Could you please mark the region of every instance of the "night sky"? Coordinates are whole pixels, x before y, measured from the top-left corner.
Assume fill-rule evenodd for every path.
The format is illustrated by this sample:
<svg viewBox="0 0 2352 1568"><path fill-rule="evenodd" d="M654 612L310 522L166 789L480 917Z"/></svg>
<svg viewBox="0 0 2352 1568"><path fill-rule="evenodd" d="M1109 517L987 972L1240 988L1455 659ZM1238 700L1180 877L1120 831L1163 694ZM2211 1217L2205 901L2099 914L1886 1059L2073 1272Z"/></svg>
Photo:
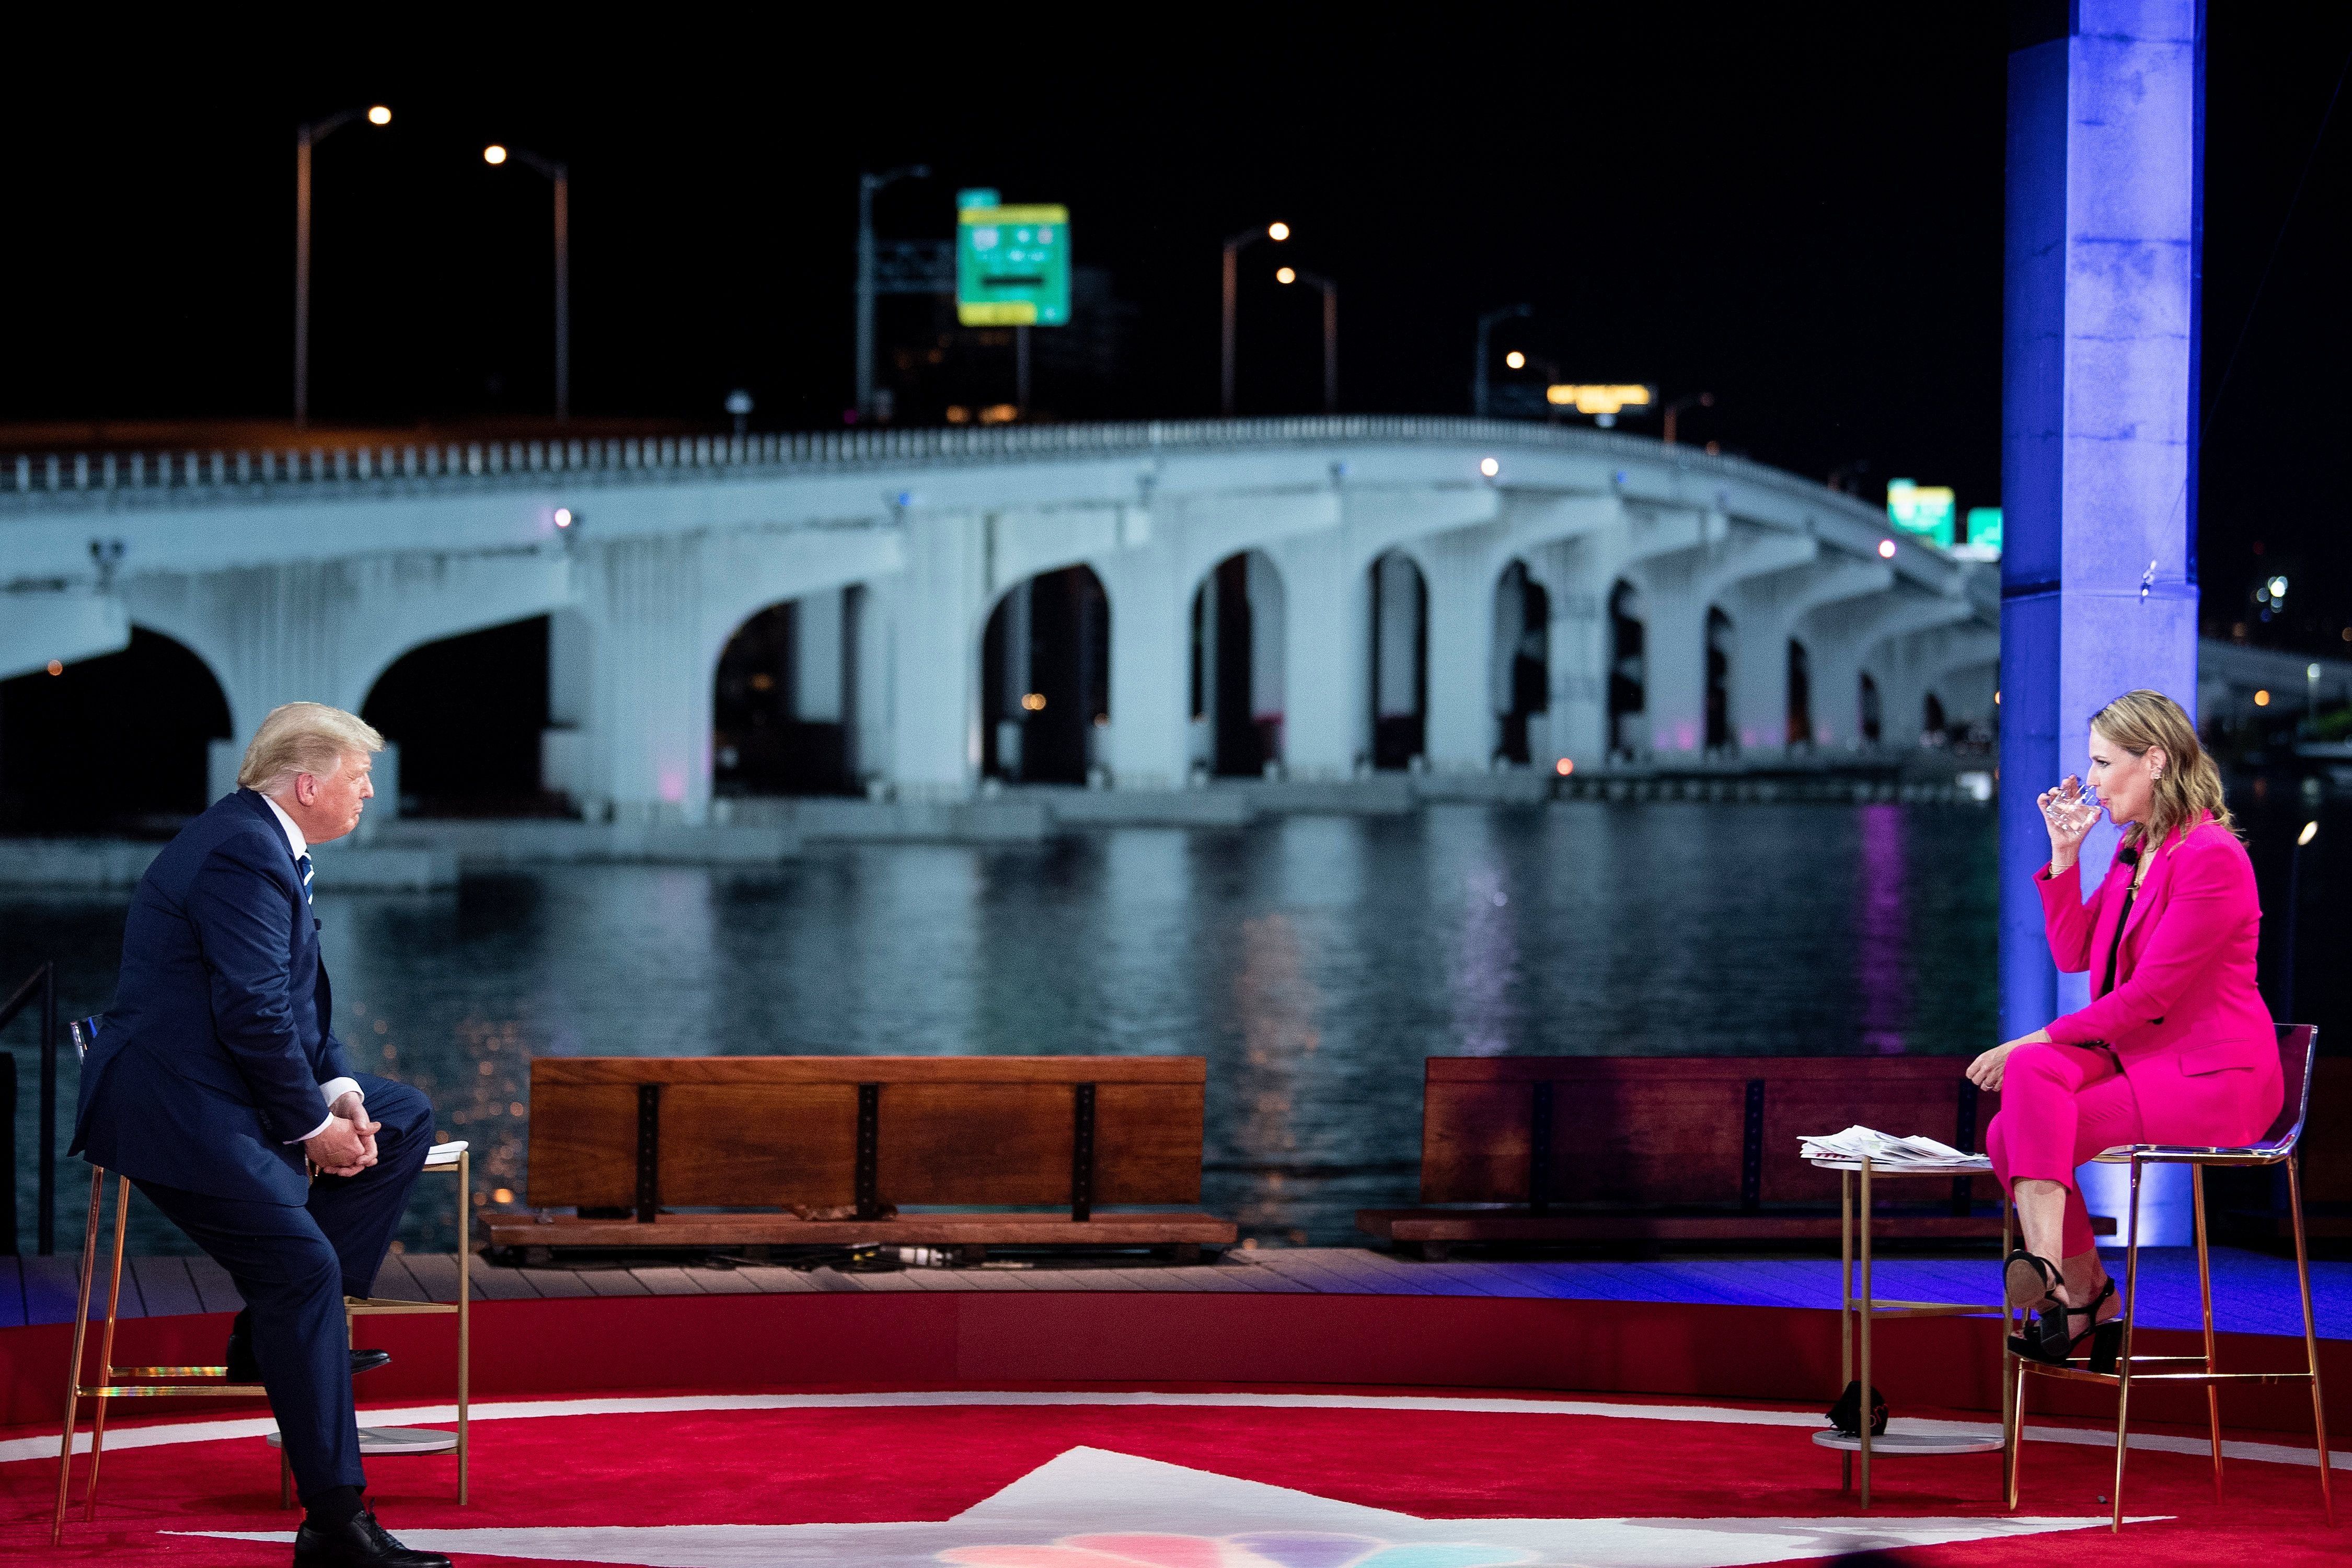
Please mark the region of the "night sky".
<svg viewBox="0 0 2352 1568"><path fill-rule="evenodd" d="M342 130L319 150L313 415L322 423L415 426L545 412L550 395L549 189L525 168L481 163L486 141L526 146L572 165L575 412L716 424L730 387L751 389L760 429L835 426L850 400L852 248L856 172L927 162L937 177L893 186L878 207L885 237L946 237L959 185L1070 206L1078 263L1107 269L1129 327L1110 379L1039 377L1036 404L1065 419L1215 412L1218 242L1278 217L1297 237L1245 253L1241 334L1242 413L1311 412L1319 405L1318 303L1270 279L1281 260L1329 275L1341 286L1341 403L1348 411L1465 413L1476 313L1523 300L1536 313L1497 337L1575 380L1638 380L1717 397L1683 433L1818 479L1845 469L1874 496L1891 476L1954 485L1962 507L1998 504L2005 21L1998 5L1723 7L1136 12L1104 37L1106 13L878 12L861 34L700 12L620 12L515 28L406 13L366 33L117 33L19 51L0 119L11 168L0 421L281 416L289 397L293 130L300 120L383 100L394 123ZM2212 6L2209 58L2202 552L2208 630L2246 618L2256 574L2293 575L2290 616L2250 636L2352 656L2352 556L2343 468L2351 132L2339 107L2282 243L2281 227L2352 42L2352 13ZM898 304L885 318L885 349L931 344L927 306ZM950 369L976 387L1010 373L960 342Z"/></svg>

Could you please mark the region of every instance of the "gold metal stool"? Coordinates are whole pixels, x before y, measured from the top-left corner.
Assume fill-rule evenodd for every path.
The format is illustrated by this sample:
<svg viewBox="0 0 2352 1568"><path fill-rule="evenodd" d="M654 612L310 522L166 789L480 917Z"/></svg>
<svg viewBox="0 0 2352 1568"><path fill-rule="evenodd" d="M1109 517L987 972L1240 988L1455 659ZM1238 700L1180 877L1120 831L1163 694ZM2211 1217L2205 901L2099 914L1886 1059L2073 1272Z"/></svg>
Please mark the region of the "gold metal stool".
<svg viewBox="0 0 2352 1568"><path fill-rule="evenodd" d="M69 1500L73 1447L81 1399L93 1401L90 1459L84 1504L84 1521L93 1521L109 1400L119 1398L196 1396L267 1397L261 1384L229 1383L226 1365L116 1367L111 1362L126 1238L127 1212L131 1188L129 1178L117 1176L110 1280L95 1380L85 1383L82 1373L107 1171L94 1166L80 1265L52 1537L52 1545L59 1545ZM68 1026L79 1058L85 1058L95 1037L96 1018L74 1019Z"/></svg>
<svg viewBox="0 0 2352 1568"><path fill-rule="evenodd" d="M1875 1321L1958 1316L2007 1318L2006 1302L1969 1303L1881 1299L1874 1297L1873 1280L1874 1177L1932 1175L1946 1180L1991 1173L1990 1161L1974 1155L1969 1165L1917 1169L1875 1163L1866 1156L1854 1160L1812 1159L1815 1167L1841 1172L1841 1379L1862 1390L1859 1431L1853 1438L1833 1429L1813 1432L1812 1440L1819 1447L1841 1451L1842 1491L1853 1486L1856 1454L1860 1460L1859 1507L1871 1508L1873 1456L1948 1455L1988 1453L2006 1448L2000 1438L1887 1433L1873 1439L1869 1409L1874 1373L1873 1324ZM2004 1205L2001 1256L2006 1257L2011 1246L2011 1215ZM2011 1386L2004 1365L2000 1372L2006 1424ZM1859 1280L1856 1275L1856 1236L1859 1239ZM2005 1454L2003 1489L2009 1488Z"/></svg>
<svg viewBox="0 0 2352 1568"><path fill-rule="evenodd" d="M434 1146L422 1171L452 1174L457 1178L457 1301L446 1303L370 1297L346 1297L347 1342L356 1342L356 1318L377 1315L453 1315L457 1320L457 1431L452 1434L424 1428L360 1426L361 1454L371 1458L456 1453L457 1459L457 1503L465 1507L469 1496L470 1249L467 1243L470 1184L470 1151L465 1141ZM280 1448L280 1507L293 1505L292 1482L278 1435L273 1432L268 1441Z"/></svg>
<svg viewBox="0 0 2352 1568"><path fill-rule="evenodd" d="M94 1166L80 1264L51 1543L59 1546L70 1496L72 1460L81 1401L93 1402L90 1461L85 1489L84 1521L94 1521L109 1400L136 1397L268 1397L262 1384L230 1383L226 1365L116 1366L111 1363L126 1242L131 1179L117 1175L109 1284L95 1375L86 1381L83 1373L107 1171ZM467 1502L469 1451L467 1425L470 1359L470 1288L467 1238L471 1157L465 1144L437 1145L424 1169L457 1175L459 1300L456 1304L346 1298L347 1319L365 1312L448 1313L457 1317L457 1408L458 1503ZM81 1058L95 1041L98 1019L89 1016L68 1023L68 1033ZM281 1503L290 1497L290 1478L281 1452ZM446 1446L406 1451L450 1451Z"/></svg>
<svg viewBox="0 0 2352 1568"><path fill-rule="evenodd" d="M2218 1408L2218 1386L2227 1383L2309 1383L2313 1402L2320 1490L2328 1524L2335 1524L2327 1445L2296 1151L2306 1116L2316 1031L2311 1025L2278 1026L2284 1097L2281 1113L2263 1141L2242 1148L2201 1148L2139 1144L2114 1147L2095 1157L2095 1163L2129 1165L2130 1178L2122 1348L2115 1373L2100 1373L2072 1363L2062 1367L2015 1357L2017 1384L2008 1405L2008 1508L2017 1509L2026 1375L2113 1385L2118 1394L2112 1529L2119 1532L2124 1509L2128 1403L2132 1385L2143 1382L2199 1384L2206 1388L2215 1492L2221 1496L2223 1458ZM2224 1373L2218 1371L2202 1173L2206 1166L2285 1166L2306 1352L2306 1370L2297 1373ZM2136 1356L2132 1353L2137 1292L2139 1195L2144 1165L2181 1164L2190 1167L2204 1347L2202 1356ZM2194 1368L2147 1371L2141 1368Z"/></svg>

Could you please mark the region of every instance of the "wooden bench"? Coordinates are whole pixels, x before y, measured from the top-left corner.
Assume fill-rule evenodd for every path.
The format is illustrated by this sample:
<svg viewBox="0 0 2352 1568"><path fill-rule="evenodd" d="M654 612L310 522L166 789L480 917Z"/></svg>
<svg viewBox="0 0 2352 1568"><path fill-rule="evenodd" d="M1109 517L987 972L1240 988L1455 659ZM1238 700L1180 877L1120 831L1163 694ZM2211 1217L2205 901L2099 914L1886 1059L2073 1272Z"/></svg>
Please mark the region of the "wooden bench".
<svg viewBox="0 0 2352 1568"><path fill-rule="evenodd" d="M994 1246L1168 1247L1184 1258L1235 1239L1234 1224L1201 1213L1104 1212L1108 1206L1199 1202L1206 1064L1200 1057L925 1058L538 1058L532 1059L527 1205L537 1211L572 1207L574 1215L516 1213L484 1216L488 1243L500 1257L561 1247L747 1247L892 1245L956 1247L973 1257ZM919 1205L993 1206L1016 1212L906 1212ZM840 1212L846 1217L795 1218L793 1207Z"/></svg>
<svg viewBox="0 0 2352 1568"><path fill-rule="evenodd" d="M1861 1123L1903 1136L1920 1132L1972 1152L1999 1101L1963 1079L1961 1058L1428 1058L1426 1064L1421 1202L1425 1207L1359 1211L1359 1230L1436 1257L1456 1242L1631 1242L1836 1239L1839 1177L1799 1159L1799 1139ZM1981 1177L1892 1184L1874 1234L1883 1238L1998 1237L1998 1184Z"/></svg>

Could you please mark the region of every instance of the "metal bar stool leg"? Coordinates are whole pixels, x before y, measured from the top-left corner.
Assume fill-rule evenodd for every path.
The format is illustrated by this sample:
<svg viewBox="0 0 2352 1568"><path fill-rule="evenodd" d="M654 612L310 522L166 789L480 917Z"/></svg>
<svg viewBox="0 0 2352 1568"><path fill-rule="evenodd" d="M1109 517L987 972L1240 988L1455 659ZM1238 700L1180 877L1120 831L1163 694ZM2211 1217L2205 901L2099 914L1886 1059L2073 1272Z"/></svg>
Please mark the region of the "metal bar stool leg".
<svg viewBox="0 0 2352 1568"><path fill-rule="evenodd" d="M1874 1300L1872 1262L1872 1232L1874 1217L1871 1162L1866 1154L1861 1162L1859 1202L1861 1292L1862 1307L1857 1310L1858 1323L1860 1396L1859 1402L1860 1508L1866 1511L1871 1505L1873 1402L1871 1389L1874 1373L1871 1305Z"/></svg>
<svg viewBox="0 0 2352 1568"><path fill-rule="evenodd" d="M2307 1251L2297 1159L2292 1155L2284 1162L2287 1170L2300 1292L2314 1409L2318 1472L2326 1517L2330 1528L2335 1525L2330 1473L2330 1462L2320 1376L2316 1352L2316 1336L2308 1273Z"/></svg>
<svg viewBox="0 0 2352 1568"><path fill-rule="evenodd" d="M1853 1303L1855 1297L1853 1271L1853 1173L1841 1172L1842 1202L1841 1210L1841 1291L1840 1309L1842 1385L1853 1383L1855 1378ZM1853 1457L1851 1451L1841 1454L1841 1490L1851 1490L1853 1483Z"/></svg>
<svg viewBox="0 0 2352 1568"><path fill-rule="evenodd" d="M66 1407L51 1545L60 1545L70 1491L70 1471L88 1319L88 1310L93 1280L97 1238L105 1172L101 1169L93 1169L89 1211L86 1222L70 1359L67 1373Z"/></svg>
<svg viewBox="0 0 2352 1568"><path fill-rule="evenodd" d="M2008 1349L2007 1342L2011 1321L2006 1310L2002 1314L1998 1366L2002 1395L2003 1463L2003 1493L2009 1508L2016 1507L2016 1465L2021 1425L2016 1397L2019 1381L2011 1376L2016 1357ZM2004 1261L2012 1249L2013 1209L2005 1192L2000 1195L2003 1226L2000 1255Z"/></svg>
<svg viewBox="0 0 2352 1568"><path fill-rule="evenodd" d="M457 1503L462 1507L467 1503L469 1482L470 1302L470 1150L459 1154L458 1188L457 1206L458 1282L457 1449Z"/></svg>
<svg viewBox="0 0 2352 1568"><path fill-rule="evenodd" d="M2219 1372L2212 1307L2206 1205L2202 1163L2190 1163L2190 1169L2203 1334L2204 1369L2209 1375ZM2216 1502L2221 1501L2223 1483L2223 1451L2218 1407L2218 1384L2205 1385L2209 1410L2210 1441Z"/></svg>
<svg viewBox="0 0 2352 1568"><path fill-rule="evenodd" d="M2129 1163L2129 1205L2127 1228L2126 1300L2121 1352L2118 1363L2118 1401L2111 1531L2119 1534L2123 1510L2123 1489L2127 1452L2127 1418L2137 1303L2137 1229L2143 1165L2136 1154Z"/></svg>
<svg viewBox="0 0 2352 1568"><path fill-rule="evenodd" d="M101 1336L98 1385L101 1390L113 1383L112 1346L118 1320L120 1287L124 1258L130 1184L128 1177L119 1177L116 1197L111 1268L106 1315ZM85 1502L84 1522L93 1522L103 1449L105 1423L109 1400L101 1394L97 1400L93 1414L92 1445Z"/></svg>

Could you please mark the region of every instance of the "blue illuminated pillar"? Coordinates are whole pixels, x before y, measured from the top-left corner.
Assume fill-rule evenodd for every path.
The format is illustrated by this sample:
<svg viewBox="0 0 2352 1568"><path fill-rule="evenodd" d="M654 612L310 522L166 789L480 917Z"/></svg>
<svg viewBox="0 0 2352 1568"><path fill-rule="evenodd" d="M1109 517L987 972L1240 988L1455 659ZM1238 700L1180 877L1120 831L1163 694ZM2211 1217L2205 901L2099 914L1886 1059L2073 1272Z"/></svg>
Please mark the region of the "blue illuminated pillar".
<svg viewBox="0 0 2352 1568"><path fill-rule="evenodd" d="M2204 20L2202 0L2059 0L2015 10L2043 15L2039 35L2017 38L2009 68L2003 390L2003 589L2000 710L2001 1026L2004 1038L2026 1033L2088 999L2084 976L2057 976L2048 954L2032 874L2047 858L2047 838L2033 800L2041 790L2085 766L2089 716L2113 696L2140 686L2160 689L2196 712L2196 429L2200 332ZM2115 833L2103 823L2082 854L2086 890L2105 873Z"/></svg>

